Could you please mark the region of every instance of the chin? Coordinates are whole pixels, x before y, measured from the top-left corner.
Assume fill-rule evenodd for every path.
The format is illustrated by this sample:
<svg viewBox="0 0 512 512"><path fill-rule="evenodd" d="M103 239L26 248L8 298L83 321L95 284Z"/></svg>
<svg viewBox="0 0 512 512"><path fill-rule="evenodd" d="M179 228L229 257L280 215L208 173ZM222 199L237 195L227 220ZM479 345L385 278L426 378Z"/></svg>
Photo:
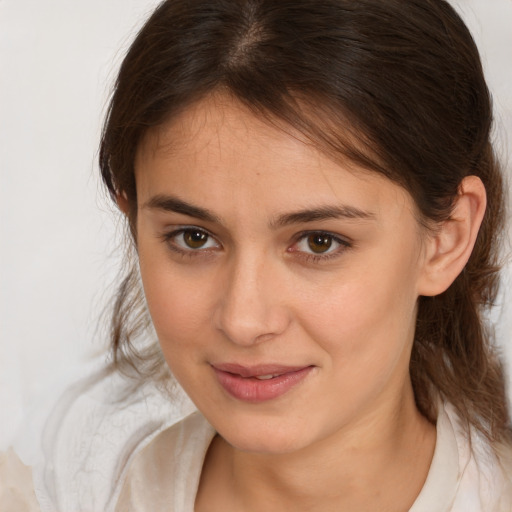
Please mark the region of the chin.
<svg viewBox="0 0 512 512"><path fill-rule="evenodd" d="M296 442L296 441L289 438L275 438L259 439L238 438L236 439L223 438L227 442L237 450L248 453L272 455L282 455L296 452L305 447L307 443Z"/></svg>
<svg viewBox="0 0 512 512"><path fill-rule="evenodd" d="M267 421L261 419L258 421L251 421L249 425L245 422L241 423L234 422L225 428L216 429L226 442L238 450L245 452L264 454L274 454L276 455L292 453L300 450L311 444L313 440L304 438L305 429L304 426L300 426L301 421L294 425L286 425L286 421L280 420L281 425L276 425L274 421Z"/></svg>

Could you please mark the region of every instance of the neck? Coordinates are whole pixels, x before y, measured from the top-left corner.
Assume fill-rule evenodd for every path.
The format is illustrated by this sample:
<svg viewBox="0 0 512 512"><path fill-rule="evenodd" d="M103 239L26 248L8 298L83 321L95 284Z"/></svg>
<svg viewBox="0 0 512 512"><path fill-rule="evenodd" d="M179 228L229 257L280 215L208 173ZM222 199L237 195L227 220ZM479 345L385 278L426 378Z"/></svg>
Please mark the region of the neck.
<svg viewBox="0 0 512 512"><path fill-rule="evenodd" d="M435 444L435 428L420 414L415 405L412 388L395 403L389 402L363 416L355 423L301 450L292 453L266 454L241 452L218 436L213 442L206 461L200 488L200 493L208 489L208 483L215 484L206 469L215 467L214 476L217 497L224 501L220 495L221 482L229 482L222 509L248 512L265 509L270 512L289 508L295 511L308 510L336 511L343 510L372 511L409 510L420 491L427 476Z"/></svg>

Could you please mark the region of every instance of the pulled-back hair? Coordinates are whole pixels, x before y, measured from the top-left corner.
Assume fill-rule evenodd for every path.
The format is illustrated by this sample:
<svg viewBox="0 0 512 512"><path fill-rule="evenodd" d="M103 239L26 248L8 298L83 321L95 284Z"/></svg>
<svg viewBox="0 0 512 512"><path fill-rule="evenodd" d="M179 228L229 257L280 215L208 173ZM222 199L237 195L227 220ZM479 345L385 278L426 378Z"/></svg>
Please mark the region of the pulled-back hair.
<svg viewBox="0 0 512 512"><path fill-rule="evenodd" d="M504 206L502 177L490 140L492 107L476 45L461 19L445 0L166 0L156 9L139 33L122 63L102 135L100 161L103 179L114 201L121 193L128 200L130 225L135 239L136 195L134 159L141 140L150 128L160 125L208 95L219 91L228 94L267 120L298 130L315 146L333 158L347 158L363 167L382 174L406 189L415 201L421 222L426 226L448 220L463 177L477 175L486 187L489 204L470 261L447 291L435 297L420 297L410 372L418 409L433 422L439 395L454 405L463 421L497 442L509 436L503 373L492 342L492 334L484 319L485 309L494 303L498 281L498 246L503 227ZM138 278L135 262L120 286L114 307L111 344L114 364L123 371L130 366L143 374L146 369L159 373L165 364L156 346L137 346L150 324Z"/></svg>

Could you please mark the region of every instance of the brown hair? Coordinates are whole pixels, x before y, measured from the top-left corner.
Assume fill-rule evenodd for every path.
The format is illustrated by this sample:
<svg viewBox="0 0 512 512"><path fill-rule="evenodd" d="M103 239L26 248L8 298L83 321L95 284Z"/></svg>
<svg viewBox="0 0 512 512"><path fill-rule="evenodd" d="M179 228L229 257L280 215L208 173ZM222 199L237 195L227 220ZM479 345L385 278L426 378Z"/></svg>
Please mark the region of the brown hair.
<svg viewBox="0 0 512 512"><path fill-rule="evenodd" d="M482 316L496 297L498 240L503 229L503 189L501 173L490 142L492 107L476 46L468 30L448 2L440 0L166 0L156 10L138 34L122 63L102 135L100 161L103 179L114 200L120 192L129 199L132 234L136 209L134 157L141 140L149 128L157 126L213 91L223 90L264 118L299 130L315 145L332 156L341 155L400 184L412 195L424 224L447 220L463 177L477 175L487 188L488 208L469 263L448 290L437 297L420 297L410 371L418 407L428 419L435 421L437 393L454 405L465 423L481 430L492 441L509 437L508 418L502 369L492 344L492 335ZM139 342L149 325L135 263L118 290L112 322L112 347L114 363L123 370L130 365L142 372L144 364L156 373L165 363L153 345L141 350Z"/></svg>

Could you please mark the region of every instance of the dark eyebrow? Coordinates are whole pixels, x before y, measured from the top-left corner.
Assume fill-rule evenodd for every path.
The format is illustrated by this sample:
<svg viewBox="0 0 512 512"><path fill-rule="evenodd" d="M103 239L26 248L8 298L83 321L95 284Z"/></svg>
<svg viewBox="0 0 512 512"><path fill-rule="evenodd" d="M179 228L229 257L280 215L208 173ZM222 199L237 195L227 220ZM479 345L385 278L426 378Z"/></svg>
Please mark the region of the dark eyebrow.
<svg viewBox="0 0 512 512"><path fill-rule="evenodd" d="M307 209L279 215L270 222L270 228L275 229L293 224L305 223L329 219L361 219L363 220L376 218L374 214L354 207L353 206L322 206L317 208ZM193 205L174 196L162 195L156 195L147 201L141 208L156 209L183 214L192 217L205 221L215 223L221 223L221 219L209 210L198 206Z"/></svg>
<svg viewBox="0 0 512 512"><path fill-rule="evenodd" d="M367 220L375 218L375 214L350 206L324 206L316 208L307 209L281 215L270 222L271 228L278 228L293 224L305 223L330 219L338 219L342 218L349 219L356 219Z"/></svg>
<svg viewBox="0 0 512 512"><path fill-rule="evenodd" d="M161 195L156 195L147 201L141 208L157 209L169 212L173 212L182 214L202 220L214 223L218 223L221 221L217 216L207 209L193 205L173 196Z"/></svg>

